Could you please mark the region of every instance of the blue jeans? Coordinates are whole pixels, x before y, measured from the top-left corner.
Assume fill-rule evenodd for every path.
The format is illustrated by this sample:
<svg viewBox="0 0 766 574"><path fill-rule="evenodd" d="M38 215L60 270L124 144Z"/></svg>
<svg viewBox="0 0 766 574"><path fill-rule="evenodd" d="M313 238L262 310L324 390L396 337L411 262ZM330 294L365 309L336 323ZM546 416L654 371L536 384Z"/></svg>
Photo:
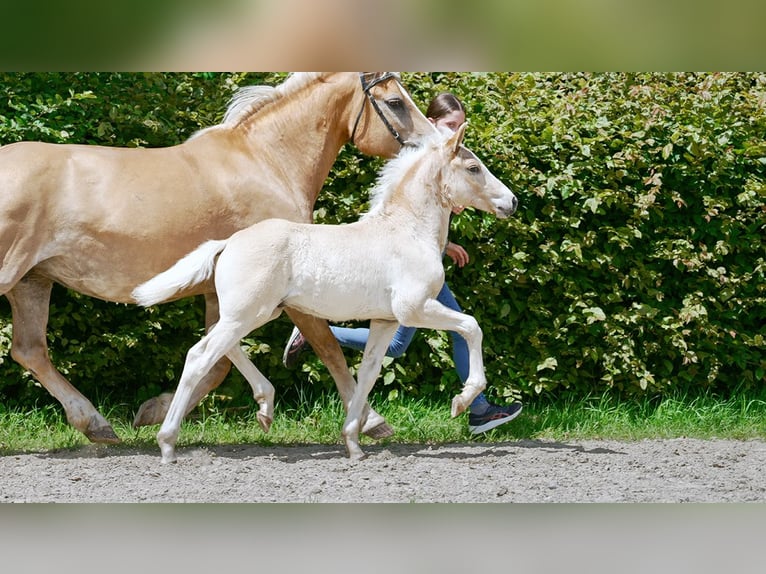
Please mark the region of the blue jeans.
<svg viewBox="0 0 766 574"><path fill-rule="evenodd" d="M361 351L365 348L369 334L369 328L350 328L331 326L332 331L341 346ZM469 355L467 343L458 333L450 331L453 347L453 359L457 373L462 383L467 380L469 373ZM405 352L414 338L417 328L399 325L386 352L387 356L395 358L401 357ZM462 311L446 283L445 282L437 297L438 301L453 310ZM482 413L488 403L484 394L480 393L474 400L470 406L471 411Z"/></svg>

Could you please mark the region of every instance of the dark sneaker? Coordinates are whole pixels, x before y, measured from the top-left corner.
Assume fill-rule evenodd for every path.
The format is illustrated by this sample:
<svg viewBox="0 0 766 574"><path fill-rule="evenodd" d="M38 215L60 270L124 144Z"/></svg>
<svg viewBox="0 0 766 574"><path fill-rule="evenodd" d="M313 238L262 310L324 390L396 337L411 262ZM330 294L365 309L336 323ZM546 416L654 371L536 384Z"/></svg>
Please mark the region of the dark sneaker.
<svg viewBox="0 0 766 574"><path fill-rule="evenodd" d="M512 420L518 416L522 410L522 403L515 402L510 405L502 406L490 404L486 412L480 415L469 413L469 430L471 434L480 434Z"/></svg>
<svg viewBox="0 0 766 574"><path fill-rule="evenodd" d="M309 344L297 327L294 327L285 347L282 359L283 364L286 368L291 369L295 368L298 362L299 356L308 348Z"/></svg>

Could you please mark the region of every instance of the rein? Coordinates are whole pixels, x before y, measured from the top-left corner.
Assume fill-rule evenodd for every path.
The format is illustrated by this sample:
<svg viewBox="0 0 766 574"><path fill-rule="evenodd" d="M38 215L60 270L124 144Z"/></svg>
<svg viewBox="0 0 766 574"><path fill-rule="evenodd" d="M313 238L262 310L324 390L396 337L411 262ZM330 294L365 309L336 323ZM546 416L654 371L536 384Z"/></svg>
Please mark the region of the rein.
<svg viewBox="0 0 766 574"><path fill-rule="evenodd" d="M368 83L366 82L365 74L360 72L360 79L363 91L369 100L372 106L383 123L392 135L401 146L405 146L406 142L384 115L377 102L371 93L371 89L378 84L393 78L398 84L399 82L395 75L390 72L383 75ZM365 107L364 101L355 121L351 137L351 142L354 142L356 131Z"/></svg>

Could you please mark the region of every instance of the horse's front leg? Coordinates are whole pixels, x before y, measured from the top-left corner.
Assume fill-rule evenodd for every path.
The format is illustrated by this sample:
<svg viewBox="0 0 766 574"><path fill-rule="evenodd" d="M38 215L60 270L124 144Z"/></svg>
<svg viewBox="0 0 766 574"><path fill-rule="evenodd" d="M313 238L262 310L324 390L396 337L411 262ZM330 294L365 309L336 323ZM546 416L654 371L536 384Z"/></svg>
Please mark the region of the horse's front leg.
<svg viewBox="0 0 766 574"><path fill-rule="evenodd" d="M196 386L192 395L188 402L187 411L184 416L188 415L201 401L207 395L221 384L230 370L231 364L228 358L222 357L209 371ZM134 418L133 427L148 426L162 423L167 414L169 406L173 398L173 393L163 393L144 402L139 408ZM207 293L205 297L205 318L206 328L208 332L219 319L219 312L218 299L216 293Z"/></svg>
<svg viewBox="0 0 766 574"><path fill-rule="evenodd" d="M360 460L365 456L359 444L359 433L363 427L365 416L365 410L369 410L367 403L368 396L380 372L384 356L398 327L398 323L394 321L373 320L370 324L370 329L358 375L358 382L348 406L347 416L344 422L342 433L346 446L348 456L353 460Z"/></svg>
<svg viewBox="0 0 766 574"><path fill-rule="evenodd" d="M6 293L11 306L13 322L13 332L11 353L13 358L36 377L46 390L60 402L65 411L68 422L87 437L91 442L112 444L120 442L112 427L93 405L56 370L49 358L46 335L52 282L48 279L31 272Z"/></svg>
<svg viewBox="0 0 766 574"><path fill-rule="evenodd" d="M486 378L484 370L482 350L482 330L474 317L447 307L435 299L428 299L424 303L420 311L403 320L405 324L431 329L453 331L461 335L466 341L469 351L469 375L464 384L463 391L454 397L451 406L451 416L456 417L467 409L472 402L486 387Z"/></svg>
<svg viewBox="0 0 766 574"><path fill-rule="evenodd" d="M330 330L327 321L305 314L290 308L284 308L285 311L301 332L309 341L314 351L324 363L333 378L346 410L357 386L349 370L344 356L340 346ZM393 435L393 430L381 415L371 409L362 429L362 433L374 439L380 439Z"/></svg>

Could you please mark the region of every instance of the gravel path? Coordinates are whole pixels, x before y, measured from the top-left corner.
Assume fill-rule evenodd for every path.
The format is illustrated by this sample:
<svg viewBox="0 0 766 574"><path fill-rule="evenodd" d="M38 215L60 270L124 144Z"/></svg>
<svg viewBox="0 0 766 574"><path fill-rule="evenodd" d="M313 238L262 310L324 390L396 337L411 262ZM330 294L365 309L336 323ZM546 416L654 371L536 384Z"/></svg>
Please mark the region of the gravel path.
<svg viewBox="0 0 766 574"><path fill-rule="evenodd" d="M757 502L766 502L766 441L674 439L670 440L549 442L543 441L430 445L366 445L367 459L353 463L344 457L342 445L281 447L267 447L247 445L179 449L179 462L168 465L160 464L159 450L135 451L90 445L78 450L28 454L9 454L0 458L0 502Z"/></svg>

